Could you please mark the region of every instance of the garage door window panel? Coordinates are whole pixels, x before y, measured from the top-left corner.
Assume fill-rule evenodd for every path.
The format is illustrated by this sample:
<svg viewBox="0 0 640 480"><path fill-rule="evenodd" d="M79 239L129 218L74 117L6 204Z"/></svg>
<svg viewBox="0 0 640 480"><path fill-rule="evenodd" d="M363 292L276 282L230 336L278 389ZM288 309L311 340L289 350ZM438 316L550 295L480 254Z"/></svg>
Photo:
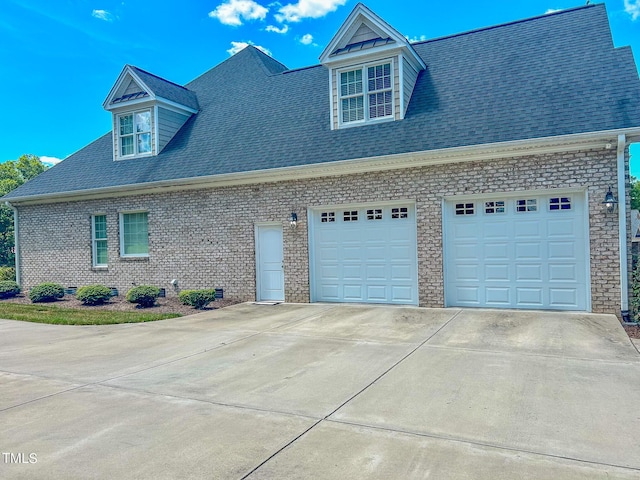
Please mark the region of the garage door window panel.
<svg viewBox="0 0 640 480"><path fill-rule="evenodd" d="M554 211L571 210L572 206L570 197L551 197L549 200L549 210Z"/></svg>
<svg viewBox="0 0 640 480"><path fill-rule="evenodd" d="M391 212L391 218L394 219L404 219L408 218L408 208L404 207L399 207L401 208L392 208Z"/></svg>
<svg viewBox="0 0 640 480"><path fill-rule="evenodd" d="M330 223L335 222L335 212L321 212L321 223Z"/></svg>
<svg viewBox="0 0 640 480"><path fill-rule="evenodd" d="M351 210L352 211L345 211L343 214L343 221L346 222L354 222L358 220L358 212L356 209L355 211Z"/></svg>
<svg viewBox="0 0 640 480"><path fill-rule="evenodd" d="M518 199L516 202L516 212L520 213L527 212L535 212L538 210L537 199Z"/></svg>
<svg viewBox="0 0 640 480"><path fill-rule="evenodd" d="M475 213L475 204L473 203L456 203L455 206L455 214L460 216L469 215L474 215Z"/></svg>
<svg viewBox="0 0 640 480"><path fill-rule="evenodd" d="M489 201L485 202L485 214L502 214L506 213L505 200L499 200L497 201Z"/></svg>
<svg viewBox="0 0 640 480"><path fill-rule="evenodd" d="M367 212L367 220L382 220L383 218L382 209L368 209Z"/></svg>

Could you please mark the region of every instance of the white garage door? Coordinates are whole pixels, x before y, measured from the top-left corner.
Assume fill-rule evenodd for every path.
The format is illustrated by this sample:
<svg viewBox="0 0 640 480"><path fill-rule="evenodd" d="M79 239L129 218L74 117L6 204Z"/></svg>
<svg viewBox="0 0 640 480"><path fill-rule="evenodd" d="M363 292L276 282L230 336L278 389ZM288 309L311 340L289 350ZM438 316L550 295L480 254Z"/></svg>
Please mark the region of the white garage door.
<svg viewBox="0 0 640 480"><path fill-rule="evenodd" d="M312 300L327 302L354 302L404 304L418 304L417 288L416 233L415 208L414 204L398 205L371 204L364 206L353 206L315 210L311 212L312 226L310 246L312 271Z"/></svg>
<svg viewBox="0 0 640 480"><path fill-rule="evenodd" d="M452 200L445 202L445 301L447 306L457 306L569 310L587 310L589 306L588 296L587 235L584 193L565 193L539 195L529 193L516 197L503 197L499 195L477 200Z"/></svg>

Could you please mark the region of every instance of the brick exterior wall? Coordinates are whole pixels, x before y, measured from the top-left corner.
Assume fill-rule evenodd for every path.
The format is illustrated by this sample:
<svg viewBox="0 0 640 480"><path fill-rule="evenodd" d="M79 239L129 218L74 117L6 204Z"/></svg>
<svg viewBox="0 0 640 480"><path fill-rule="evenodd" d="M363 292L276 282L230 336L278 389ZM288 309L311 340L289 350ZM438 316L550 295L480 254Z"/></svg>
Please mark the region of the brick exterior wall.
<svg viewBox="0 0 640 480"><path fill-rule="evenodd" d="M167 289L167 295L176 295L169 282L178 278L180 288L224 287L225 297L246 301L255 300L256 279L254 226L260 222L281 222L284 228L285 297L287 302L308 302L310 298L307 208L340 204L408 200L416 201L419 302L422 307L442 307L444 302L442 233L442 200L444 196L540 189L582 187L588 191L592 311L619 314L620 299L617 215L605 214L601 203L609 186L616 187L616 153L614 149L461 163L307 180L239 186L19 207L22 285L27 288L44 281L54 281L70 287L98 283L117 288L124 294L133 284L153 284ZM119 212L142 209L149 211L149 259L124 259L119 256ZM105 271L92 268L91 235L91 216L95 213L107 213L109 265ZM290 212L298 213L298 229L287 228Z"/></svg>

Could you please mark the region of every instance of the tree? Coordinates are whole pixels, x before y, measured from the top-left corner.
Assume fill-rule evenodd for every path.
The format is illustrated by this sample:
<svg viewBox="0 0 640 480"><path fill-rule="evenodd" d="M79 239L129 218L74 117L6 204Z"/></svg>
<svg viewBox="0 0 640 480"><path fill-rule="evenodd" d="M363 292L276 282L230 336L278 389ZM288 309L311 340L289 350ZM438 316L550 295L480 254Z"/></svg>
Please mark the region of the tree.
<svg viewBox="0 0 640 480"><path fill-rule="evenodd" d="M42 163L37 155L26 154L21 156L17 161L10 161L0 164L0 197L8 193L46 170L47 166ZM0 266L10 266L15 266L14 241L13 210L2 203L0 206Z"/></svg>
<svg viewBox="0 0 640 480"><path fill-rule="evenodd" d="M30 154L25 154L20 157L15 163L15 167L20 174L23 180L23 183L35 177L46 170L48 168L40 160L38 156Z"/></svg>
<svg viewBox="0 0 640 480"><path fill-rule="evenodd" d="M640 210L640 182L636 177L631 177L631 187L630 191L631 205L631 209Z"/></svg>

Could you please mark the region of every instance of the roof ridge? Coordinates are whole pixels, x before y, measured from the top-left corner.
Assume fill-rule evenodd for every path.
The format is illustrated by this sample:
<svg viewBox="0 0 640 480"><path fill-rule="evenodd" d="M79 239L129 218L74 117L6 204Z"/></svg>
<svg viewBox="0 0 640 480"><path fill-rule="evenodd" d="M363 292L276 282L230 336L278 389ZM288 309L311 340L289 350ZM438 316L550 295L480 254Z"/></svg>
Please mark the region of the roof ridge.
<svg viewBox="0 0 640 480"><path fill-rule="evenodd" d="M569 8L522 19L485 27L482 27L466 31L434 38L422 41L415 42L411 42L410 45L419 45L428 43L477 33L517 24L524 23L550 17L565 14L579 10L603 6L605 4L600 3L596 4L590 4Z"/></svg>
<svg viewBox="0 0 640 480"><path fill-rule="evenodd" d="M171 81L152 73L145 70L134 65L128 64L128 66L143 73L151 76L158 79L175 86L183 89L190 92L192 91L190 90L184 86Z"/></svg>
<svg viewBox="0 0 640 480"><path fill-rule="evenodd" d="M266 72L268 76L277 75L289 70L289 68L281 62L270 55L268 55L260 49L254 45L250 44L244 49L251 49L250 51L260 62L260 64ZM272 72L269 68L265 63L266 60L272 61L276 63L281 66L284 70L276 73Z"/></svg>
<svg viewBox="0 0 640 480"><path fill-rule="evenodd" d="M263 52L253 45L249 44L245 48L223 60L219 63L208 69L188 82L186 85L191 85L228 62L235 61L239 56L248 54L253 56L258 60L259 66L267 76L274 76L289 71L288 67L272 57L267 55ZM282 66L285 70L278 73L272 73L264 63L264 60L254 52L254 50L259 51L260 54L272 60Z"/></svg>

